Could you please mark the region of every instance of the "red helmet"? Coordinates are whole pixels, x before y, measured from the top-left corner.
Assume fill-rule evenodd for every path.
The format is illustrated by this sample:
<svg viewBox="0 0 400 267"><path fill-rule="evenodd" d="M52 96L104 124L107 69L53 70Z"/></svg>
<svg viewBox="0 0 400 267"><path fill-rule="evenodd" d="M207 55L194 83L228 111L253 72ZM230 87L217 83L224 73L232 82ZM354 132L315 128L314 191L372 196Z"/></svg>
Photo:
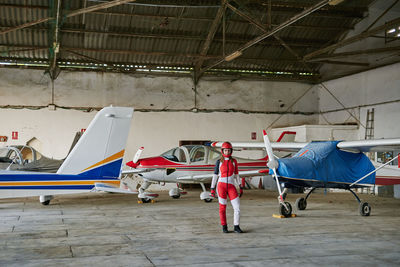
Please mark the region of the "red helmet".
<svg viewBox="0 0 400 267"><path fill-rule="evenodd" d="M232 153L232 144L229 142L224 142L221 147L221 151L223 156L228 157L230 157ZM230 149L230 152L227 154L224 153L224 149Z"/></svg>

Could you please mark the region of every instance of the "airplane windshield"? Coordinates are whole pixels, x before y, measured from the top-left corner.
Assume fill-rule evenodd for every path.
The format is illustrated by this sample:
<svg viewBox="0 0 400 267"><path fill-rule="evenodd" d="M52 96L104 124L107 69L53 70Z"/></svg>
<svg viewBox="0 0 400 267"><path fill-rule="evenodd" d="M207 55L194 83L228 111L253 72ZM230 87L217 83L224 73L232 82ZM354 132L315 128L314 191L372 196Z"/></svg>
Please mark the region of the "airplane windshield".
<svg viewBox="0 0 400 267"><path fill-rule="evenodd" d="M198 145L186 145L188 146L184 146L188 149L190 157L190 161L193 162L204 161L205 157L205 150L204 146Z"/></svg>
<svg viewBox="0 0 400 267"><path fill-rule="evenodd" d="M186 162L186 157L184 152L181 148L177 147L178 148L174 148L162 154L161 156L169 160L176 162Z"/></svg>

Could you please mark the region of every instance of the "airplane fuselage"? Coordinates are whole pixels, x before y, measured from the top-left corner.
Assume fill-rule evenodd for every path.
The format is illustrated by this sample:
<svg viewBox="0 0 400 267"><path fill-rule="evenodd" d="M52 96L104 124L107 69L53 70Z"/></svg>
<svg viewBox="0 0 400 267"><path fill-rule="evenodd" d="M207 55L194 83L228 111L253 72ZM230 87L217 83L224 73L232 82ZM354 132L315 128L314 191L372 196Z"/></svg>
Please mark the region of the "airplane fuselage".
<svg viewBox="0 0 400 267"><path fill-rule="evenodd" d="M148 169L155 169L149 172L145 172L138 174L145 179L151 181L171 183L182 182L178 180L179 177L192 176L207 174L213 173L214 171L216 160L211 164L205 164L201 162L197 162L189 164L182 164L171 161L162 157L155 157L153 158L142 159L137 167L137 171ZM244 171L254 170L267 169L266 165L267 161L261 160L254 161L246 160L243 163L243 159L237 159L239 172ZM188 180L184 183L190 183Z"/></svg>

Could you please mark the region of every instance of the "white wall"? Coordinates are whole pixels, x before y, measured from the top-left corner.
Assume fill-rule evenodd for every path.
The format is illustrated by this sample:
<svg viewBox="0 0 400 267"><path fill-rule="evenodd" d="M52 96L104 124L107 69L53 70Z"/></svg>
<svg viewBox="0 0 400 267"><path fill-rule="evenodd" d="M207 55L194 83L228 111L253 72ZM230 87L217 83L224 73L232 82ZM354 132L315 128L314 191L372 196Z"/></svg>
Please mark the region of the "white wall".
<svg viewBox="0 0 400 267"><path fill-rule="evenodd" d="M345 77L329 81L324 83L329 90L334 94L345 107L349 107L351 112L357 117L364 126L366 125L366 114L368 109L375 108L374 124L375 134L374 138L391 138L400 137L400 63L388 66ZM327 124L328 122L334 124L339 124L357 121L345 111L330 112L328 111L342 109L341 105L320 85L318 85L320 110L322 113L319 120L320 124ZM364 140L365 134L365 128L361 126L359 129L359 138Z"/></svg>
<svg viewBox="0 0 400 267"><path fill-rule="evenodd" d="M51 101L51 83L43 71L35 70L0 69L0 115L2 119L0 126L0 134L10 137L6 144L24 144L34 136L41 142L43 155L60 159L66 155L76 131L87 127L95 112L85 112L92 107L98 108L112 104L116 106L131 106L136 109L127 148L126 158L130 159L140 146L146 147L143 156L157 155L177 145L180 140L225 140L250 141L251 132L258 132L258 141L261 141L261 130L279 118L273 126L283 126L303 124L315 124L318 120L318 94L316 90L312 90L291 109L285 112L292 102L312 86L304 83L247 81L201 81L197 88L197 108L203 112L190 112L194 107L194 93L192 81L188 78L148 77L138 77L120 74L88 72L61 72L54 84L54 104L59 107L54 111L46 107ZM11 140L11 131L19 131L19 141ZM239 110L247 112L229 112L229 110Z"/></svg>

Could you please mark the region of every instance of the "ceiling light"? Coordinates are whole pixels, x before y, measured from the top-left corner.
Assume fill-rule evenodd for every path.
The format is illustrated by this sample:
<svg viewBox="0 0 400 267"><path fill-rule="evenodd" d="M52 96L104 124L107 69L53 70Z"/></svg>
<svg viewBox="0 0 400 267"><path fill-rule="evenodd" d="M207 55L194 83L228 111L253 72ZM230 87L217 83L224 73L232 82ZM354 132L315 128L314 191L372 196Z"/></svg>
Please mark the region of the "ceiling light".
<svg viewBox="0 0 400 267"><path fill-rule="evenodd" d="M236 58L242 55L242 52L239 50L225 57L225 61L231 61Z"/></svg>
<svg viewBox="0 0 400 267"><path fill-rule="evenodd" d="M395 32L396 30L397 29L393 28L388 31L386 32L390 34L391 33Z"/></svg>
<svg viewBox="0 0 400 267"><path fill-rule="evenodd" d="M337 5L344 1L345 0L331 0L331 2L330 0L328 4L331 5Z"/></svg>

